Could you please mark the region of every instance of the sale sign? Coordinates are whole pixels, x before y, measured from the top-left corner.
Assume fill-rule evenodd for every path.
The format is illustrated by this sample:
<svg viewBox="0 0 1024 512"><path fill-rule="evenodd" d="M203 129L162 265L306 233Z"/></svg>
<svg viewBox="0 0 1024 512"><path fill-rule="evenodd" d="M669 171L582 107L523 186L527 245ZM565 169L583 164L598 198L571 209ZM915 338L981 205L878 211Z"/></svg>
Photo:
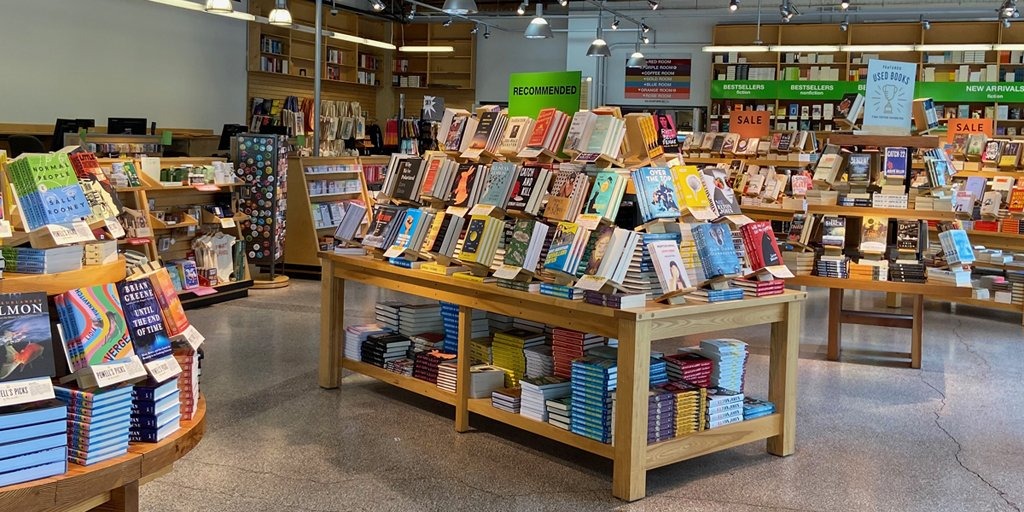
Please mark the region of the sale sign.
<svg viewBox="0 0 1024 512"><path fill-rule="evenodd" d="M994 119L972 118L955 118L949 120L948 124L947 141L952 143L956 135L961 133L970 134L982 133L991 139L994 131Z"/></svg>
<svg viewBox="0 0 1024 512"><path fill-rule="evenodd" d="M766 111L732 110L730 113L729 132L738 134L744 139L756 137L763 138L768 136L770 131L770 113Z"/></svg>

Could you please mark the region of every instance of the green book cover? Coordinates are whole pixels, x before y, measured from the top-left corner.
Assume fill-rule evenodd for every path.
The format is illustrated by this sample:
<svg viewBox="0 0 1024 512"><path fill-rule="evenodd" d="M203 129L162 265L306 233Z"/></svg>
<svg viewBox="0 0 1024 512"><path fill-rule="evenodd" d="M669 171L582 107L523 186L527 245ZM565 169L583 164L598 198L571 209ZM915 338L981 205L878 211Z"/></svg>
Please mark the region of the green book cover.
<svg viewBox="0 0 1024 512"><path fill-rule="evenodd" d="M506 250L504 262L505 264L517 267L523 267L536 224L536 220L526 219L521 219L516 222L512 235L511 240Z"/></svg>
<svg viewBox="0 0 1024 512"><path fill-rule="evenodd" d="M617 188L618 182L622 177L615 172L602 171L596 175L590 196L584 209L584 213L601 215L601 216L612 220L613 203L615 192Z"/></svg>

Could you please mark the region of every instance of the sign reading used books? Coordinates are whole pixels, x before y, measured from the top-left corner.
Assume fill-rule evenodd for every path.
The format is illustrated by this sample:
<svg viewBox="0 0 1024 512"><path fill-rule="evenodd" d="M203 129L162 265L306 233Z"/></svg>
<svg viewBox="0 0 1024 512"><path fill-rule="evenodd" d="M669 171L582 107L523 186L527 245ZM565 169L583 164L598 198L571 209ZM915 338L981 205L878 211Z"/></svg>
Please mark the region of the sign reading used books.
<svg viewBox="0 0 1024 512"><path fill-rule="evenodd" d="M742 139L769 137L770 128L771 126L770 113L766 111L732 110L730 114L729 132L739 134Z"/></svg>
<svg viewBox="0 0 1024 512"><path fill-rule="evenodd" d="M949 120L948 125L947 140L952 143L958 134L975 134L982 133L991 138L994 132L994 120L990 118L954 118Z"/></svg>
<svg viewBox="0 0 1024 512"><path fill-rule="evenodd" d="M690 100L691 66L692 60L688 54L677 58L647 58L645 66L637 68L626 67L624 81L624 98L630 100L639 100L652 103L667 103L672 100Z"/></svg>
<svg viewBox="0 0 1024 512"><path fill-rule="evenodd" d="M554 108L567 114L572 114L579 110L580 102L580 87L582 76L581 71L511 73L509 80L509 97L508 112L509 116L527 116L535 118L543 108Z"/></svg>
<svg viewBox="0 0 1024 512"><path fill-rule="evenodd" d="M868 72L866 88L863 132L870 133L906 135L911 133L912 109L916 79L916 63L911 63L873 59L868 62Z"/></svg>

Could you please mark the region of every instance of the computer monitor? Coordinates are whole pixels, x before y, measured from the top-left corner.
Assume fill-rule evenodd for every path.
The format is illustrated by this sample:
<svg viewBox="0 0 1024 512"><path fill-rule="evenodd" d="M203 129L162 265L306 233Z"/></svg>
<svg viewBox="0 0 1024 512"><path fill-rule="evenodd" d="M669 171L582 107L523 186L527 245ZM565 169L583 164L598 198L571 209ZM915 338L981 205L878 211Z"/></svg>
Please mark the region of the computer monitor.
<svg viewBox="0 0 1024 512"><path fill-rule="evenodd" d="M259 132L260 134L277 135L288 135L288 130L286 126L282 125L265 125L260 127Z"/></svg>
<svg viewBox="0 0 1024 512"><path fill-rule="evenodd" d="M231 139L239 134L244 133L248 130L248 126L240 124L225 124L223 127L219 144L218 151L226 151L231 149Z"/></svg>
<svg viewBox="0 0 1024 512"><path fill-rule="evenodd" d="M122 134L143 135L147 134L147 119L143 118L108 118L107 125L107 134Z"/></svg>
<svg viewBox="0 0 1024 512"><path fill-rule="evenodd" d="M65 134L70 133L77 133L79 128L78 120L74 119L68 119L58 118L56 121L50 150L55 151L60 150L64 145Z"/></svg>

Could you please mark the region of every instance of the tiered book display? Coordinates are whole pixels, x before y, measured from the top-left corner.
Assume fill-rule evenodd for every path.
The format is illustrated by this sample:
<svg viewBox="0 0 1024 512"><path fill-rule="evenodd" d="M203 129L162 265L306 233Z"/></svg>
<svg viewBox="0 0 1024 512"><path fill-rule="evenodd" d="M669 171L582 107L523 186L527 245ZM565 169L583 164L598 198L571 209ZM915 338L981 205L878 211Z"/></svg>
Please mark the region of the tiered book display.
<svg viewBox="0 0 1024 512"><path fill-rule="evenodd" d="M652 115L621 116L613 107L568 114L545 108L535 120L508 117L503 110L484 106L475 113L449 110L439 132L443 150L419 156L392 155L365 234L346 233L333 251L323 251L320 385L338 387L343 367L455 406L456 431L467 432L471 413L491 418L614 460L613 495L630 501L644 497L646 470L765 438L771 453L784 456L794 452L795 371L803 293L784 290L782 277L790 275L767 222L754 222L740 215L735 197L723 188L725 175L680 165L660 144ZM745 396L746 344L738 340L710 339L674 354L651 353L650 341L763 323L773 324L768 401ZM378 303L376 324L344 327L344 281L355 281L444 302L431 304ZM619 204L630 185L636 192L643 225L617 227ZM562 160L568 145L592 149ZM669 359L679 371L668 372Z"/></svg>
<svg viewBox="0 0 1024 512"><path fill-rule="evenodd" d="M125 236L115 185L118 177L103 171L94 155L75 147L56 153L22 155L8 163L0 151L0 174L5 196L3 215L13 229L0 236L7 271L0 282L0 322L5 350L0 369L0 467L0 508L15 510L138 510L139 481L165 470L201 440L206 409L198 390L201 334L188 323L167 268L151 263L140 266L118 254L116 238Z"/></svg>

